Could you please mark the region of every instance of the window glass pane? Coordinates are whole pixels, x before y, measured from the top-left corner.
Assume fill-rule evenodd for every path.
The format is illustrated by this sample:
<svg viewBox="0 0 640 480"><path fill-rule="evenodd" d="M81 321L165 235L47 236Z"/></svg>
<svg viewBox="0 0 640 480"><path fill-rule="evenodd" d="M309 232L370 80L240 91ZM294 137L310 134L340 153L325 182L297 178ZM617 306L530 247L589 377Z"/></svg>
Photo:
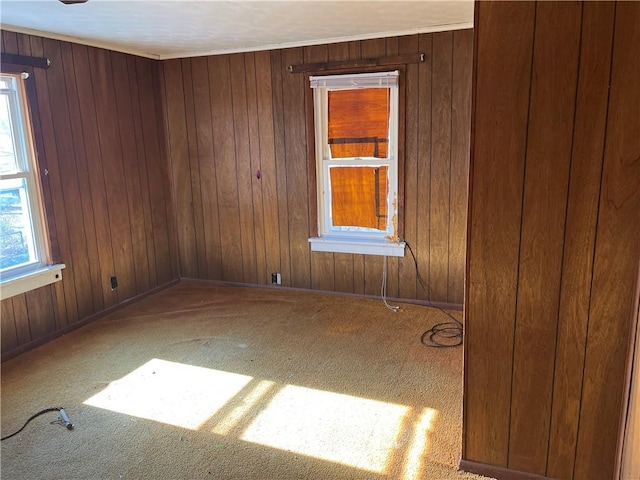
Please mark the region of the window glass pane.
<svg viewBox="0 0 640 480"><path fill-rule="evenodd" d="M26 183L25 179L0 180L0 270L36 262L37 257L28 199Z"/></svg>
<svg viewBox="0 0 640 480"><path fill-rule="evenodd" d="M15 144L15 127L11 113L10 94L2 93L0 96L0 174L9 174L19 172Z"/></svg>
<svg viewBox="0 0 640 480"><path fill-rule="evenodd" d="M361 89L328 91L328 140L332 158L372 157L379 158L388 158L390 89L386 88L366 88Z"/></svg>
<svg viewBox="0 0 640 480"><path fill-rule="evenodd" d="M329 168L331 195L331 218L333 227L352 227L355 231L359 228L365 228L385 231L387 227L388 168L387 166L375 167L339 167L333 166Z"/></svg>

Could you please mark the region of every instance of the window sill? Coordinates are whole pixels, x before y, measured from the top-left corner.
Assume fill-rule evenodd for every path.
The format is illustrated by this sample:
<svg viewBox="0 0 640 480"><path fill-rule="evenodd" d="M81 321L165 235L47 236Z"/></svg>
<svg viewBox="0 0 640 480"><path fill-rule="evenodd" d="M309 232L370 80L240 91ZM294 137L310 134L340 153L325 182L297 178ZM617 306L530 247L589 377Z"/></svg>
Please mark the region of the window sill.
<svg viewBox="0 0 640 480"><path fill-rule="evenodd" d="M31 272L22 274L0 282L0 300L4 300L12 297L62 280L62 270L67 266L63 264L58 264L47 266Z"/></svg>
<svg viewBox="0 0 640 480"><path fill-rule="evenodd" d="M383 239L371 239L367 240L359 238L351 238L340 236L325 236L321 237L315 237L309 238L312 251L340 253L363 254L389 256L404 257L405 242L393 242Z"/></svg>

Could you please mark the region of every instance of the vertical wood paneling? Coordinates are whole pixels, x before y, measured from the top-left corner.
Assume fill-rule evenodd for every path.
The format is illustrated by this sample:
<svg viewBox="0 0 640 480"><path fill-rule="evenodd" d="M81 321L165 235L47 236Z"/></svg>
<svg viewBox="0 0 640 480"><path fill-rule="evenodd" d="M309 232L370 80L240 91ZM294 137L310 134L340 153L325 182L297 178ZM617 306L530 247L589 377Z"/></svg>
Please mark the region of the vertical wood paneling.
<svg viewBox="0 0 640 480"><path fill-rule="evenodd" d="M188 151L188 167L190 179L190 188L188 188L190 195L193 225L192 231L195 239L195 246L194 257L191 263L195 260L195 273L200 278L207 278L206 248L204 234L204 218L203 220L201 177L195 115L195 102L191 59L184 59L182 63L182 69L185 115Z"/></svg>
<svg viewBox="0 0 640 480"><path fill-rule="evenodd" d="M26 298L25 294L22 294L3 301L13 303L13 312L18 342L18 346L26 344L35 339L31 334L30 327L29 315L27 307Z"/></svg>
<svg viewBox="0 0 640 480"><path fill-rule="evenodd" d="M568 180L571 155L581 16L581 5L577 3L539 3L537 5L532 82L531 86L521 233L516 323L513 365L511 428L508 466L514 469L544 475L546 469L553 377L555 345L556 329L560 287Z"/></svg>
<svg viewBox="0 0 640 480"><path fill-rule="evenodd" d="M432 114L425 104L414 100L431 93L426 90L429 85L420 85L420 78L425 79L424 66L420 67L416 64L407 66L405 78L405 132L404 155L404 222L403 237L411 246L415 254L419 259L418 266L425 265L421 258L422 248L418 244L417 235L419 222L424 227L429 228L424 222L423 216L418 220L418 198L424 196L418 186L418 159L420 155L421 172L423 166L422 159L431 157L426 151L418 151L419 136L424 138L425 133L422 129L426 122L420 123L419 114L423 114L423 120ZM399 263L399 287L398 292L400 298L415 298L417 294L415 265L408 250ZM400 37L399 44L399 53L403 54L417 52L419 41L418 36ZM428 203L420 206L428 208ZM366 257L366 265L371 263ZM418 77L421 72L423 77Z"/></svg>
<svg viewBox="0 0 640 480"><path fill-rule="evenodd" d="M251 151L248 120L246 79L244 55L232 55L230 59L230 71L232 92L233 114L233 129L235 137L235 155L237 168L238 210L240 225L240 233L243 275L242 282L254 284L258 283L257 272L253 205Z"/></svg>
<svg viewBox="0 0 640 480"><path fill-rule="evenodd" d="M30 291L25 294L25 298L29 320L29 325L32 339L36 338L40 338L55 331L56 327L53 306L51 300L50 288L40 288L35 290Z"/></svg>
<svg viewBox="0 0 640 480"><path fill-rule="evenodd" d="M287 178L287 189L289 236L291 261L291 286L299 288L311 288L309 234L308 193L308 170L306 141L305 88L303 76L283 72L282 77L283 99L286 172ZM282 67L303 62L303 48L294 48L282 50Z"/></svg>
<svg viewBox="0 0 640 480"><path fill-rule="evenodd" d="M219 220L217 196L217 188L212 125L209 75L207 59L203 57L191 59L191 64L197 140L197 145L202 201L202 214L204 225L204 245L206 256L206 271L209 278L217 280L222 279L222 256L219 229Z"/></svg>
<svg viewBox="0 0 640 480"><path fill-rule="evenodd" d="M63 175L60 169L51 106L49 101L50 95L47 79L47 73L40 69L34 69L34 79L38 100L38 110L37 114L42 131L42 143L43 151L38 153L38 155L44 154L47 159L48 177L52 195L52 203L48 206L54 214L57 234L56 243L60 256L70 263L70 268L62 275L66 285L63 291L66 313L66 318L62 319L64 325L76 322L78 318L78 310L71 244L71 240L68 234L67 214L63 191ZM37 37L31 37L32 54L36 56L43 56L42 39Z"/></svg>
<svg viewBox="0 0 640 480"><path fill-rule="evenodd" d="M159 74L157 66L153 63L137 56L136 65L144 144L146 153L146 162L153 230L155 257L158 285L166 284L178 275L174 264L178 254L173 243L175 218L171 213L170 198L168 190L167 154L162 146L164 142L163 133L159 126L159 100L158 86L156 82Z"/></svg>
<svg viewBox="0 0 640 480"><path fill-rule="evenodd" d="M49 168L46 156L41 153L44 151L42 127L37 104L37 94L35 86L33 82L27 82L28 93L30 105L29 105L34 138L35 149L38 154L38 164L44 205L53 206L51 186L49 179L49 175L43 175ZM66 308L64 292L64 282L57 282L53 288L49 287L51 292L54 303L54 312L56 319L56 328L60 328L62 321L66 322ZM52 208L45 208L46 223L49 235L51 260L54 262L60 261L60 254L57 229L54 213ZM31 38L25 35L19 35L17 40L18 48L18 53L25 55L32 55ZM73 289L73 284L68 286Z"/></svg>
<svg viewBox="0 0 640 480"><path fill-rule="evenodd" d="M473 130L466 311L463 465L487 464L551 478L586 479L616 478L621 421L626 403L630 347L638 300L637 279L640 256L640 104L639 5L632 2L483 2L476 4L476 34ZM526 160L514 168L513 147L526 145ZM518 68L525 69L527 53L532 54L530 75L510 75ZM495 204L501 183L512 183L509 194ZM511 163L497 171L490 167L502 161ZM530 11L526 17L514 14L516 9ZM518 92L510 102L505 92ZM512 242L510 250L503 242L506 237ZM510 91L500 82L509 79Z"/></svg>
<svg viewBox="0 0 640 480"><path fill-rule="evenodd" d="M432 110L431 129L430 209L429 220L429 293L434 298L448 298L449 275L449 251L451 143L453 55L453 32L442 32L433 35L432 94L435 101Z"/></svg>
<svg viewBox="0 0 640 480"><path fill-rule="evenodd" d="M104 308L117 304L116 292L110 289L109 277L114 273L114 266L113 253L111 247L111 235L104 177L102 166L102 156L100 148L97 119L98 114L94 101L88 54L88 48L80 45L72 45L72 51L74 62L74 71L69 73L70 77L72 72L77 81L77 92L82 129L81 136L85 144L85 151L91 154L92 161L87 161L87 169L95 226L96 242L98 246L99 269L101 276L98 292L102 292ZM64 280L67 272L63 272Z"/></svg>
<svg viewBox="0 0 640 480"><path fill-rule="evenodd" d="M113 82L113 72L109 51L97 49L90 49L89 64L91 68L91 77L94 88L94 98L96 109L100 113L97 117L99 136L99 141L102 154L102 165L105 183L109 214L109 221L115 270L114 274L118 275L118 282L117 297L119 302L135 296L135 282L132 253L130 224L126 186L123 181L124 173L118 114L115 98L115 86Z"/></svg>
<svg viewBox="0 0 640 480"><path fill-rule="evenodd" d="M77 82L75 75L63 75L66 86L71 132L75 155L75 169L77 173L79 190L81 201L82 221L84 225L84 233L86 244L86 253L90 277L90 283L93 299L93 308L90 312L101 311L104 307L104 299L101 284L102 275L97 243L95 221L89 176L86 159L86 148L82 126L82 119L80 111ZM65 71L75 72L75 68L72 45L68 43L60 43L62 61Z"/></svg>
<svg viewBox="0 0 640 480"><path fill-rule="evenodd" d="M2 52L48 57L52 63L48 69L35 69L28 82L35 92L31 109L36 148L42 180L45 209L54 260L66 264L62 281L3 301L2 350L3 358L15 349L36 341L159 284L154 265L161 265L160 283L171 281L171 256L165 199L168 186L166 160L158 146L163 139L158 127L159 116L156 107L159 91L153 84L153 61L121 54L27 35L3 32ZM118 275L119 288L113 292L108 281L111 275ZM162 222L151 222L151 209L161 213ZM144 70L143 81L138 78L138 69Z"/></svg>
<svg viewBox="0 0 640 480"><path fill-rule="evenodd" d="M461 30L453 32L453 55L451 121L451 173L449 178L450 208L449 220L448 301L454 304L464 297L464 274L466 259L465 249L466 245L467 197L470 142L471 103L472 63L472 54L473 30Z"/></svg>
<svg viewBox="0 0 640 480"><path fill-rule="evenodd" d="M113 70L114 82L119 87L115 89L116 97L116 103L121 124L120 133L122 148L124 179L127 192L128 207L130 223L134 272L136 287L136 294L145 292L150 289L147 247L145 236L145 223L139 175L138 158L139 153L136 144L136 137L131 93L129 83L129 75L127 61L127 55L112 53L111 57Z"/></svg>
<svg viewBox="0 0 640 480"><path fill-rule="evenodd" d="M417 203L416 208L417 218L415 242L408 241L413 249L417 259L418 269L424 284L419 284L410 253L404 258L403 283L411 290L416 289L415 295L419 298L430 299L434 298L429 290L430 239L431 231L431 180L432 158L432 110L435 104L441 103L432 95L433 59L433 35L422 34L419 39L419 51L425 53L427 61L418 66L419 83L418 122L418 153L416 178L418 187L416 193ZM404 192L410 192L411 172L405 168L406 187ZM470 50L471 41L466 47ZM464 156L468 159L468 151ZM470 131L469 122L466 126ZM408 92L406 98L411 98ZM468 97L465 102L470 103Z"/></svg>
<svg viewBox="0 0 640 480"><path fill-rule="evenodd" d="M14 316L12 299L8 299L0 303L0 315L1 341L0 345L3 352L10 351L18 346L18 340Z"/></svg>
<svg viewBox="0 0 640 480"><path fill-rule="evenodd" d="M278 221L280 248L280 271L282 275L282 285L291 286L291 263L298 259L292 259L289 240L290 239L288 221L288 184L286 172L285 141L284 112L283 98L284 94L283 87L283 76L285 69L282 58L282 50L271 51L272 94L274 131L274 138L277 186Z"/></svg>
<svg viewBox="0 0 640 480"><path fill-rule="evenodd" d="M605 132L614 12L615 4L610 2L588 2L583 5L580 63L577 94L568 204L564 243L571 248L564 248L557 340L551 425L551 434L549 442L548 475L555 478L572 478L577 438L584 358L584 350L588 320L593 258Z"/></svg>
<svg viewBox="0 0 640 480"><path fill-rule="evenodd" d="M186 121L186 108L183 69L183 60L173 60L165 63L164 71L166 88L165 92L166 98L168 140L172 171L173 196L176 208L181 214L176 216L177 232L180 245L179 254L181 273L187 277L198 278L198 267L194 220L193 213L192 182Z"/></svg>
<svg viewBox="0 0 640 480"><path fill-rule="evenodd" d="M589 320L585 354L583 388L574 478L613 478L625 388L627 363L637 290L636 284L640 257L640 125L640 90L638 84L640 77L640 30L636 27L640 22L640 2L621 2L616 4L614 38L611 71L609 106L607 120L603 169L598 214Z"/></svg>
<svg viewBox="0 0 640 480"><path fill-rule="evenodd" d="M244 57L245 72L247 91L247 106L248 132L250 152L250 166L247 174L250 180L253 218L253 224L250 224L255 243L255 252L256 284L266 284L268 280L266 265L266 252L263 200L262 177L260 155L260 127L258 114L255 53L246 53Z"/></svg>
<svg viewBox="0 0 640 480"><path fill-rule="evenodd" d="M512 358L516 303L517 269L520 244L520 226L533 39L535 4L513 2L502 4L488 2L476 4L476 55L478 59L475 74L475 116L472 120L473 135L469 235L465 346L465 437L463 458L506 467L509 438L509 416L511 393ZM500 92L500 95L489 95L485 92Z"/></svg>
<svg viewBox="0 0 640 480"><path fill-rule="evenodd" d="M229 66L229 56L209 57L210 94L212 114L217 186L220 221L219 225L222 251L222 268L223 278L230 281L243 282L243 268L241 228L239 211L236 149L234 133L232 93Z"/></svg>
<svg viewBox="0 0 640 480"><path fill-rule="evenodd" d="M222 263L228 266L206 278L251 283L270 283L270 272L281 272L283 285L379 296L383 269L382 257L376 256L310 252L308 238L315 226L316 192L311 189L310 168L314 168L312 133L307 131L307 120L312 113L308 86L303 75L288 73L288 65L377 57L402 53L426 52L426 62L402 66L401 92L407 116L401 125L404 202L400 208L404 213L404 235L417 255L421 274L426 277L432 261L437 292L426 295L418 286L415 265L408 251L406 257L388 259L387 296L462 303L463 291L467 170L468 172L472 35L470 31L438 34L436 56L431 49L435 33L206 58L210 77L194 70L206 59L174 60L163 62L167 96L167 124L178 220L183 261L193 262L181 270L183 276L192 276L201 259L187 252L197 249L198 215L191 214L192 206L202 202L207 260L211 269L211 252L224 252ZM201 187L180 191L181 176L200 177ZM436 152L438 161L432 173L432 151ZM195 123L190 120L192 106L195 111ZM433 78L438 92L432 96ZM190 64L191 76L183 73ZM431 235L436 239L431 253ZM432 143L433 131L439 144ZM209 111L200 107L211 104ZM230 270L241 269L242 275ZM217 188L204 187L204 182Z"/></svg>
<svg viewBox="0 0 640 480"><path fill-rule="evenodd" d="M280 271L281 266L278 207L278 183L275 153L274 124L274 108L272 98L272 90L271 57L269 52L255 52L256 95L259 135L261 175L260 183L262 191L262 209L264 220L264 231L266 274L265 282L269 283L271 273Z"/></svg>
<svg viewBox="0 0 640 480"><path fill-rule="evenodd" d="M139 186L141 198L141 207L143 211L143 218L144 236L146 244L148 279L150 288L157 286L158 282L157 270L155 262L155 249L149 187L149 182L147 174L147 154L145 150L140 104L139 91L135 58L127 55L127 63L129 78L136 149L137 149Z"/></svg>
<svg viewBox="0 0 640 480"><path fill-rule="evenodd" d="M62 202L67 205L75 205L76 208L66 210L67 229L69 233L70 251L69 263L63 275L63 279L68 270L72 270L75 285L76 301L79 318L84 318L94 311L91 270L87 245L87 238L84 227L85 219L83 214L84 206L79 182L77 160L84 152L77 152L74 144L64 75L65 67L62 60L59 43L53 40L43 39L44 54L50 59L52 64L46 73L49 92L57 92L49 97L49 102L52 118L52 124L56 145L56 156L58 160L59 170L64 177L64 188L61 192L62 196ZM73 64L68 67L73 70ZM97 293L101 296L101 290Z"/></svg>

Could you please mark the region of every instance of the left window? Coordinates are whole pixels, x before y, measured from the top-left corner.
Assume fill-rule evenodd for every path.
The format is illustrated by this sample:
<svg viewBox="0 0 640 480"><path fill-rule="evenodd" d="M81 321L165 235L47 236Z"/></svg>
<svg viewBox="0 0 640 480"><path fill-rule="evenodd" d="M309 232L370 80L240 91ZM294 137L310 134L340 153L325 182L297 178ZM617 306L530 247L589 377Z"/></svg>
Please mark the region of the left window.
<svg viewBox="0 0 640 480"><path fill-rule="evenodd" d="M3 299L60 280L62 265L50 266L48 238L43 210L42 191L40 184L26 93L25 81L29 74L9 74L1 73L0 78L0 264L1 290Z"/></svg>

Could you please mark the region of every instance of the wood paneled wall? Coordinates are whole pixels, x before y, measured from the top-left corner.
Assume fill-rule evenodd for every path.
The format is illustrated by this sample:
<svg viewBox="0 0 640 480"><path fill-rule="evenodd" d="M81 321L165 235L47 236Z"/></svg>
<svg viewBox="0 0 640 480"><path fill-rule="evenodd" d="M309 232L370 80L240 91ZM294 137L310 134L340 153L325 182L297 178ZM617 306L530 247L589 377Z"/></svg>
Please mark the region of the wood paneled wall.
<svg viewBox="0 0 640 480"><path fill-rule="evenodd" d="M461 304L463 300L470 117L472 30L449 32L249 53L163 61L167 122L178 233L181 274L186 277L270 285L272 272L281 272L284 286L362 294L380 295L383 269L382 257L310 252L309 243L315 193L309 186L305 90L304 75L286 72L287 65L425 52L427 62L406 66L406 108L404 236L416 253L421 274L428 283L429 297L420 288L411 256L389 259L388 296L409 299L422 299Z"/></svg>
<svg viewBox="0 0 640 480"><path fill-rule="evenodd" d="M51 64L48 69L36 69L28 82L33 82L37 98L32 114L41 171L45 196L45 206L55 261L66 264L63 281L2 301L2 357L19 347L33 342L179 277L166 148L161 110L159 63L151 60L70 43L2 31L2 52L50 58ZM118 277L118 288L111 291L110 276Z"/></svg>
<svg viewBox="0 0 640 480"><path fill-rule="evenodd" d="M640 2L477 2L473 127L466 311L464 433L463 466L476 462L556 478L595 479L613 478L626 385L626 373L640 257L640 29Z"/></svg>

